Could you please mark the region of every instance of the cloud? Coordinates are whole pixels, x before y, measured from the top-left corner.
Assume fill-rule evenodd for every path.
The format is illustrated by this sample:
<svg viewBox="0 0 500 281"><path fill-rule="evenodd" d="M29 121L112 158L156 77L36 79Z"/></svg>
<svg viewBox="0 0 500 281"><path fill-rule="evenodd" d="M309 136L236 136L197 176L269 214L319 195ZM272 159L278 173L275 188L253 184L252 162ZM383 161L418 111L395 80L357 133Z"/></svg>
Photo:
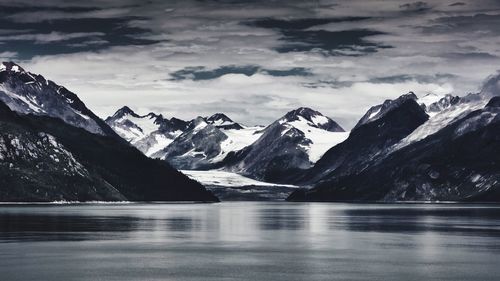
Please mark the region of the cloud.
<svg viewBox="0 0 500 281"><path fill-rule="evenodd" d="M202 66L193 67L189 67L170 73L171 79L172 81L176 81L189 79L194 81L215 79L230 74L241 74L247 76L251 76L257 73L267 74L268 75L277 77L294 76L309 76L313 74L306 68L298 67L287 69L266 69L256 65L245 65L241 66L233 65L226 65L213 69L209 70Z"/></svg>
<svg viewBox="0 0 500 281"><path fill-rule="evenodd" d="M467 4L463 2L455 2L448 5L452 7L460 6L464 6Z"/></svg>
<svg viewBox="0 0 500 281"><path fill-rule="evenodd" d="M159 42L158 40L139 38L142 36L151 32L147 29L130 26L129 22L133 20L138 20L143 19L135 16L115 17L113 13L107 13L100 11L102 16L94 18L91 17L73 18L68 10L62 12L57 10L57 13L63 13L68 16L55 18L50 20L43 20L44 16L38 15L31 15L29 20L18 22L8 17L4 17L0 18L0 25L4 31L2 35L0 31L0 39L4 50L19 52L19 59L29 59L36 55L47 55L62 54L86 51L99 51L113 46L140 45L147 45ZM42 44L46 45L45 47L33 46L33 44Z"/></svg>
<svg viewBox="0 0 500 281"><path fill-rule="evenodd" d="M485 95L486 96L499 96L500 94L500 72L498 72L494 75L492 75L485 80L482 86L481 90L481 94Z"/></svg>
<svg viewBox="0 0 500 281"><path fill-rule="evenodd" d="M15 52L0 52L0 61L11 61L17 58L18 54Z"/></svg>
<svg viewBox="0 0 500 281"><path fill-rule="evenodd" d="M451 74L443 74L439 73L434 75L404 74L400 74L391 76L379 77L370 78L369 82L378 84L379 83L386 83L390 84L395 83L402 83L410 81L415 81L421 83L427 83L440 82L438 81L445 82L453 78L457 78L457 75Z"/></svg>
<svg viewBox="0 0 500 281"><path fill-rule="evenodd" d="M325 24L362 21L370 18L368 17L347 17L345 18L309 18L292 20L272 19L264 19L251 22L246 24L258 27L272 29L276 30L282 34L280 40L285 42L274 49L280 53L293 52L301 52L317 50L325 51L332 55L359 55L376 52L380 48L389 48L386 46L371 42L366 40L366 37L385 34L383 32L366 29L358 29L335 31L331 31L319 29L311 29Z"/></svg>
<svg viewBox="0 0 500 281"><path fill-rule="evenodd" d="M418 96L427 92L462 94L478 91L483 79L500 68L500 39L498 14L500 3L489 0L460 0L467 5L448 6L454 1L425 0L425 5L414 1L380 0L265 1L261 0L180 1L94 0L68 3L63 0L16 0L16 8L3 15L0 7L0 36L29 36L32 40L5 40L0 43L5 57L14 57L27 69L60 83L78 94L86 104L103 118L125 104L147 112L152 111L185 119L217 112L226 112L237 121L249 124L267 124L295 107L304 106L312 107L333 118L347 128L353 125L370 106L413 90ZM53 33L57 34L48 42L37 41L37 35ZM12 1L0 0L0 6L13 6ZM68 39L67 34L79 34L83 37Z"/></svg>
<svg viewBox="0 0 500 281"><path fill-rule="evenodd" d="M431 8L428 4L428 3L422 1L418 1L416 2L401 4L399 7L404 10L410 12L424 12L430 10Z"/></svg>

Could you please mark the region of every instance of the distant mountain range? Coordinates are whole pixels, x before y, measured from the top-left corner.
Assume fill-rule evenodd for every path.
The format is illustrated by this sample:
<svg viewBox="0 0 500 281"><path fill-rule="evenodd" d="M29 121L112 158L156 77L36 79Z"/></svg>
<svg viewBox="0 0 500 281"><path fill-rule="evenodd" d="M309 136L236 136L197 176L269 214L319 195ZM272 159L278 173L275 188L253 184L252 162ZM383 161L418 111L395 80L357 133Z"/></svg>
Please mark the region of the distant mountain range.
<svg viewBox="0 0 500 281"><path fill-rule="evenodd" d="M187 173L205 180L213 187L223 179L212 179L234 173L254 179L249 181L239 176L224 182L243 181L239 189L225 191L219 188L217 194L241 197L247 191L258 191L252 184L270 182L282 185L266 185L272 188L252 198L272 198L272 192L294 190L287 199L291 201L500 201L500 102L499 77L492 77L480 93L461 96L429 94L419 98L412 92L371 107L360 119L351 131L347 132L333 120L312 109L303 107L292 110L267 126L248 126L236 122L223 113L186 120L165 117L156 113L138 114L126 105L104 121L98 117L73 93L41 76L30 73L13 63L2 63L0 69L0 201L105 200L161 201L168 200L218 201L213 194L175 169L200 171Z"/></svg>
<svg viewBox="0 0 500 281"><path fill-rule="evenodd" d="M320 113L309 108L300 108L291 111L268 126L257 126L249 127L235 122L223 113L217 113L208 117L198 117L188 122L173 118L169 120L155 113L151 113L141 116L126 107L122 107L112 116L106 119L107 124L113 128L121 136L149 156L165 160L178 169L189 170L204 170L217 168L238 173L260 180L282 182L288 179L291 172L308 169L330 148L346 139L348 135L336 122ZM172 119L176 120L175 125L170 124Z"/></svg>

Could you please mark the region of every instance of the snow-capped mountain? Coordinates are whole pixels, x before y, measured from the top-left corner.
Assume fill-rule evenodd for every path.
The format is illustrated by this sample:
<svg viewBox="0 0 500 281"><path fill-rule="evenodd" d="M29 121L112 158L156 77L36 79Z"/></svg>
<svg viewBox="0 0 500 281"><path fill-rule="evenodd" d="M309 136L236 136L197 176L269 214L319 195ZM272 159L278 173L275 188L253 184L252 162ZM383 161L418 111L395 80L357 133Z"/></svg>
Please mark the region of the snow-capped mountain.
<svg viewBox="0 0 500 281"><path fill-rule="evenodd" d="M230 154L224 161L227 170L240 173L256 179L281 182L285 180L296 171L307 169L316 161L331 147L347 138L348 134L334 121L318 112L308 108L300 108L291 111L261 131L261 135L255 142L241 150Z"/></svg>
<svg viewBox="0 0 500 281"><path fill-rule="evenodd" d="M204 169L212 167L223 160L229 153L239 150L249 145L259 137L261 133L258 131L262 127L246 127L235 122L225 115L219 113L206 118L198 117L190 122L187 129L171 143L163 149L152 155L152 157L162 159L167 161L172 165L180 169Z"/></svg>
<svg viewBox="0 0 500 281"><path fill-rule="evenodd" d="M296 191L290 195L289 200L296 201L342 201L346 200L395 201L401 200L432 201L500 201L500 140L500 98L495 96L500 94L500 90L494 80L500 77L494 77L487 82L480 94L469 94L462 97L444 96L426 104L411 94L401 97L405 102L393 105L377 106L368 111L346 141L333 148L308 172L306 178L314 187L309 190ZM396 138L370 153L363 153L364 157L352 158L352 152L347 153L348 157L343 156L349 146L358 151L374 140L372 136L383 135L389 131ZM378 120L368 118L377 116L377 109L391 108L390 112L400 111L402 114L387 113L385 117L378 116ZM394 122L401 118L414 121L405 125L406 131L394 126ZM366 131L358 142L353 144L354 135L359 134L361 129ZM404 104L410 105L413 100L413 114ZM371 126L375 130L371 132L365 130ZM422 105L418 111L415 101ZM386 131L383 127L391 130Z"/></svg>
<svg viewBox="0 0 500 281"><path fill-rule="evenodd" d="M26 71L18 65L12 62L4 62L0 64L0 101L2 101L11 109L22 114L30 114L53 117L61 119L71 125L85 129L90 132L103 135L117 136L104 122L85 106L85 105L76 95L65 88L39 75Z"/></svg>
<svg viewBox="0 0 500 281"><path fill-rule="evenodd" d="M267 133L269 139L282 137L286 138L293 134L294 130L304 135L302 141L295 144L304 155L302 158L300 168L306 168L316 161L332 146L344 140L348 135L336 122L316 111L306 108L301 108L291 111L268 127L255 126L251 127L237 123L223 113L217 113L207 117L198 117L188 122L173 118L169 120L159 115L152 113L145 115L139 115L125 106L106 119L107 123L121 136L148 156L165 160L178 169L205 169L222 168L230 162L230 170L244 171L239 167L234 169L234 155L241 155L241 151L252 145L263 135ZM279 140L272 149L277 151L282 150L285 155L288 151L286 147L280 147ZM275 137L270 131L279 132ZM267 146L261 149L269 149Z"/></svg>
<svg viewBox="0 0 500 281"><path fill-rule="evenodd" d="M417 98L413 93L409 93L394 100L387 100L383 103L370 108L353 129L347 139L335 146L332 146L311 169L307 171L303 177L298 181L304 184L314 184L322 179L341 176L347 174L352 174L364 169L380 156L385 154L387 150L414 131L418 127L428 120L428 116L423 109L417 102Z"/></svg>
<svg viewBox="0 0 500 281"><path fill-rule="evenodd" d="M183 201L218 201L215 196L198 183L190 179L163 161L150 159L124 141L103 121L97 117L72 93L40 76L29 73L13 63L3 63L0 79L1 83L0 97L0 201L52 201L56 200L79 201L99 200L106 201L126 200L143 201Z"/></svg>
<svg viewBox="0 0 500 281"><path fill-rule="evenodd" d="M106 122L116 133L129 142L145 154L145 155L150 156L164 148L185 131L188 125L188 122L175 118L169 119L164 118L161 114L149 113L145 115L139 115L125 105L117 111L114 115L107 118Z"/></svg>

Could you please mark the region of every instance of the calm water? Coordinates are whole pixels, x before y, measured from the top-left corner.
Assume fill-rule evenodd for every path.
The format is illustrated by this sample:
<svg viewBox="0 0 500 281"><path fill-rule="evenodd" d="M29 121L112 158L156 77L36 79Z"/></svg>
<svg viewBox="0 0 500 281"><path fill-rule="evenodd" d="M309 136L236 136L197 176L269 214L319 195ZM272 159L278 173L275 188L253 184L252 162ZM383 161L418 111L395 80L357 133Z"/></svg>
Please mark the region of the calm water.
<svg viewBox="0 0 500 281"><path fill-rule="evenodd" d="M500 205L366 205L313 203L257 203L239 202L214 204L157 204L29 206L0 206L0 280L204 280L462 280L500 280Z"/></svg>

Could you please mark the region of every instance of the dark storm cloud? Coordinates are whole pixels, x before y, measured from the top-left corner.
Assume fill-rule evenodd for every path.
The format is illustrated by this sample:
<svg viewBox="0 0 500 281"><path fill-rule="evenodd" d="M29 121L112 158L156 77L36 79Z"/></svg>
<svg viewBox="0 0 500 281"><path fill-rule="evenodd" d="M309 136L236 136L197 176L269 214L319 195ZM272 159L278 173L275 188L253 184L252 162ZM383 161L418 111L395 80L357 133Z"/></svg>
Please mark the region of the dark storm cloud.
<svg viewBox="0 0 500 281"><path fill-rule="evenodd" d="M65 7L53 6L30 6L22 5L24 6L17 5L19 6L11 5L4 5L0 4L0 15L3 17L9 16L13 14L20 13L32 12L49 11L73 12L86 12L100 10L96 7L87 7L69 6Z"/></svg>
<svg viewBox="0 0 500 281"><path fill-rule="evenodd" d="M453 3L449 5L450 7L459 6L464 6L467 4L463 2L456 2L454 3Z"/></svg>
<svg viewBox="0 0 500 281"><path fill-rule="evenodd" d="M368 36L383 35L386 33L380 31L365 29L358 29L335 31L322 30L318 28L322 25L333 23L352 22L356 22L371 19L368 17L347 17L343 18L312 18L288 20L280 19L264 19L251 22L246 24L253 26L262 28L273 29L279 32L283 36L279 39L285 43L274 49L280 53L295 52L304 52L316 50L326 51L329 55L337 55L356 56L376 52L381 48L389 48L390 46L384 45L366 40Z"/></svg>
<svg viewBox="0 0 500 281"><path fill-rule="evenodd" d="M61 19L38 22L15 22L4 18L0 19L0 25L3 29L7 29L12 31L9 36L0 36L0 41L2 44L2 49L6 51L15 51L20 54L18 59L29 59L34 56L39 55L64 54L85 51L95 51L107 48L112 46L129 45L143 45L156 43L157 41L137 38L141 35L146 34L150 31L142 28L132 27L128 25L129 21L142 19L137 17L125 17L121 18L93 18ZM54 40L50 40L53 35L57 35ZM25 30L31 31L27 34ZM36 41L35 37L41 39ZM83 36L88 33L90 36ZM14 30L19 30L18 34ZM43 40L45 36L48 40ZM82 36L73 36L74 34Z"/></svg>
<svg viewBox="0 0 500 281"><path fill-rule="evenodd" d="M335 79L332 79L328 80L320 80L316 82L303 83L302 85L307 88L315 89L322 88L328 88L337 89L346 88L352 86L354 83L354 81L340 81Z"/></svg>
<svg viewBox="0 0 500 281"><path fill-rule="evenodd" d="M13 51L17 53L16 59L25 60L38 55L50 55L74 53L85 51L97 51L114 46L131 45L144 45L158 42L157 41L138 38L151 31L145 28L132 27L129 23L135 20L144 20L144 17L128 16L117 17L112 14L107 15L111 10L91 6L83 7L70 5L66 6L59 6L51 4L43 6L37 5L35 1L32 5L0 5L0 29L9 31L0 33L0 43L4 51Z"/></svg>
<svg viewBox="0 0 500 281"><path fill-rule="evenodd" d="M360 21L370 19L370 17L344 17L340 18L309 18L289 20L277 19L266 19L256 20L247 24L251 25L264 28L268 28L282 30L302 30L310 28L316 26L323 25L331 23L352 22Z"/></svg>
<svg viewBox="0 0 500 281"><path fill-rule="evenodd" d="M415 2L402 4L399 7L404 10L408 12L424 12L432 9L431 8L426 2L420 1Z"/></svg>
<svg viewBox="0 0 500 281"><path fill-rule="evenodd" d="M249 65L243 66L227 65L229 66L222 66L218 68L211 70L207 70L204 66L192 67L188 67L177 71L170 74L172 78L171 80L185 80L187 79L195 81L202 80L209 80L217 78L227 74L243 74L247 76L250 76L254 74L259 70L258 66Z"/></svg>
<svg viewBox="0 0 500 281"><path fill-rule="evenodd" d="M171 79L172 81L189 80L197 81L202 80L212 80L228 74L242 74L247 76L251 76L257 73L263 73L274 77L295 76L309 76L313 74L308 69L299 67L288 69L267 69L254 65L246 65L242 66L232 65L228 65L213 69L207 69L203 66L193 67L189 67L170 73Z"/></svg>
<svg viewBox="0 0 500 281"><path fill-rule="evenodd" d="M267 74L275 77L294 76L313 76L312 72L308 69L301 67L297 67L283 70L279 70L263 69L263 72Z"/></svg>

